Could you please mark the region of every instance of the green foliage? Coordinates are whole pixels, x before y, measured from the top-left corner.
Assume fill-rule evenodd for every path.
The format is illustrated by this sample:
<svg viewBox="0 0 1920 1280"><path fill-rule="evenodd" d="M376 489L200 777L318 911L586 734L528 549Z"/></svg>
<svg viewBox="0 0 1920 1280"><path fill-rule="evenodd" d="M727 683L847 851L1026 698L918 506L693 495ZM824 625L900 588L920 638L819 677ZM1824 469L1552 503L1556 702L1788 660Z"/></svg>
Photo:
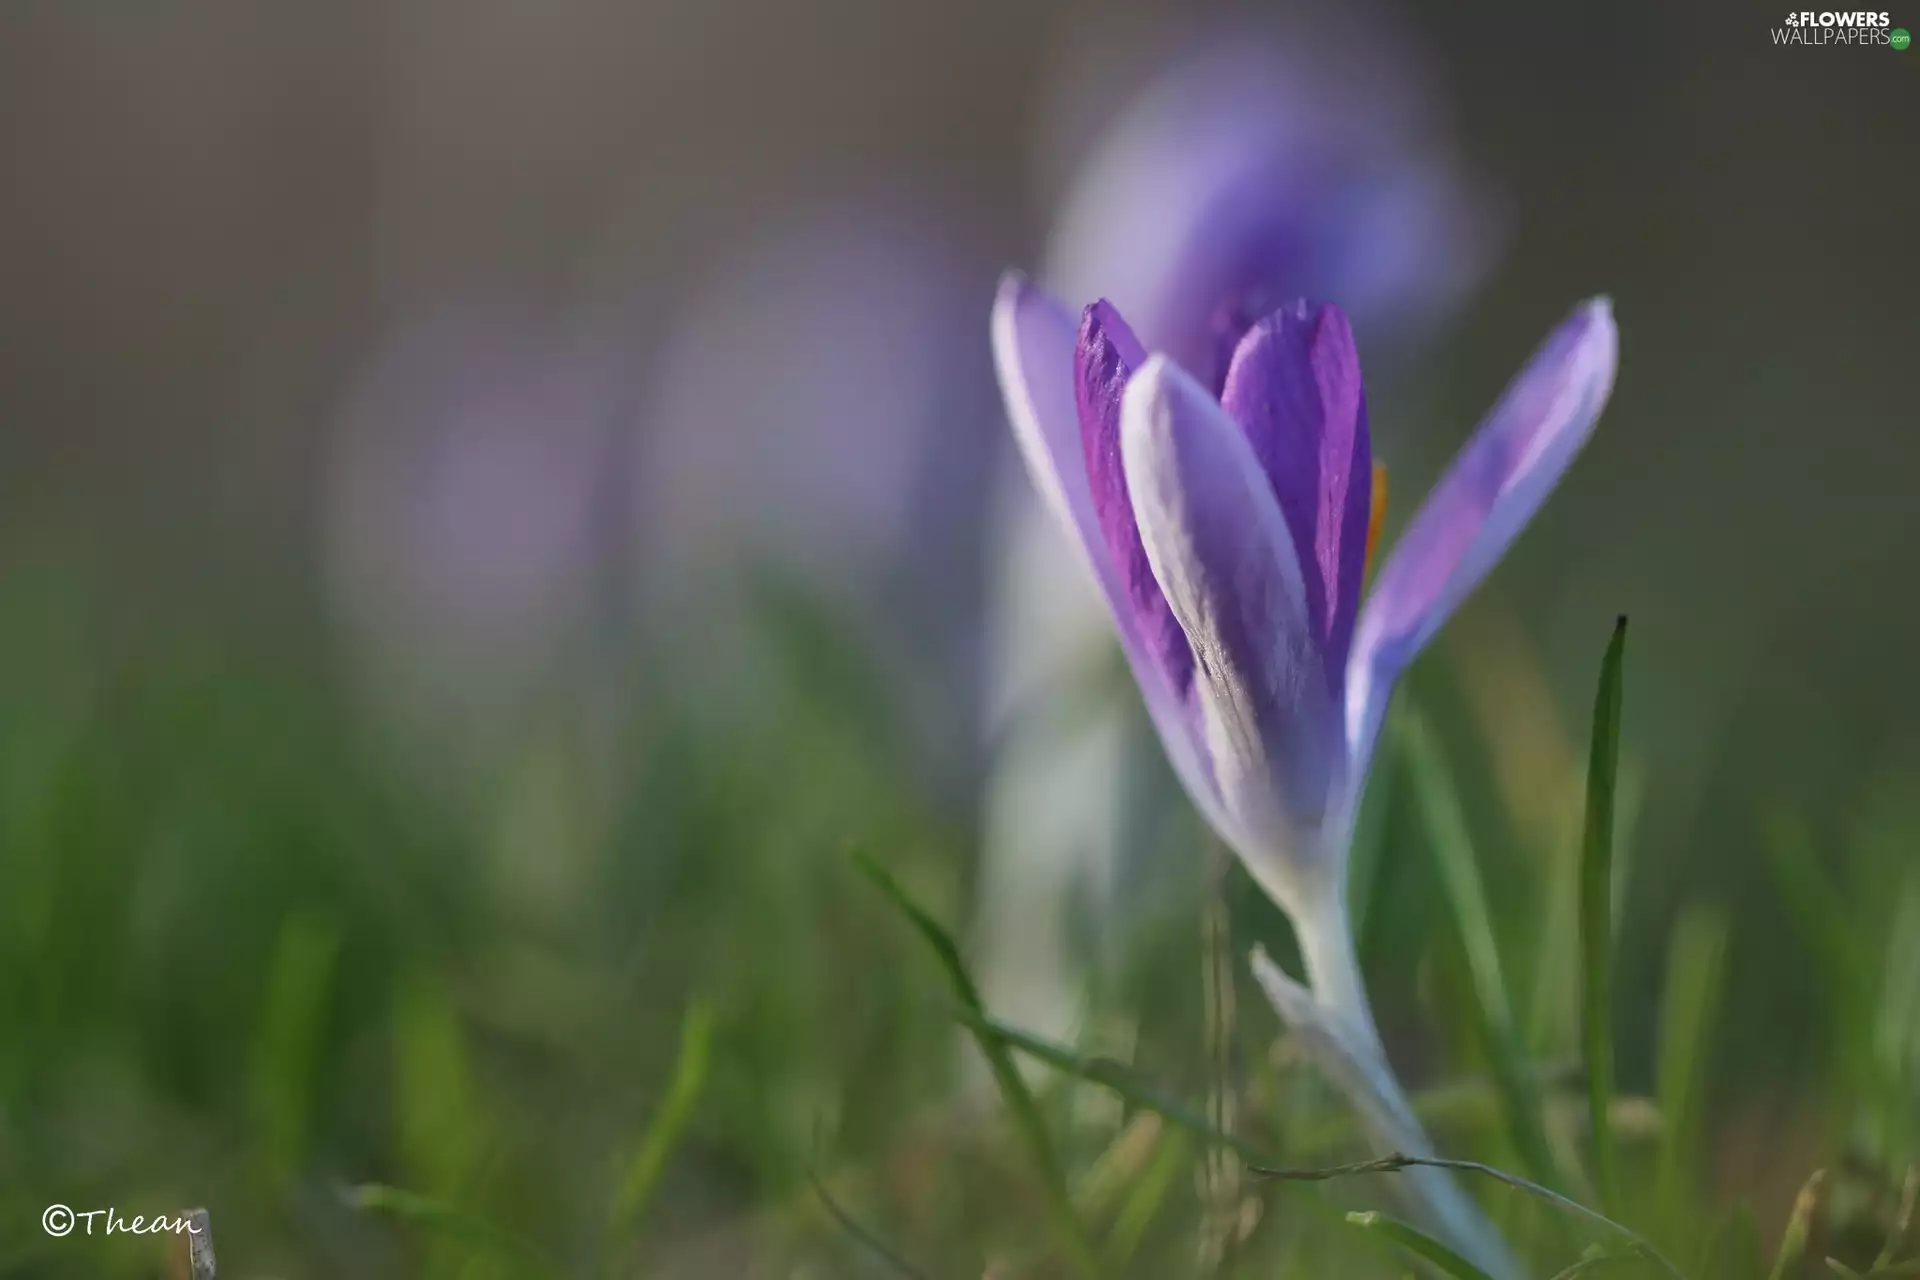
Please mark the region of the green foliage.
<svg viewBox="0 0 1920 1280"><path fill-rule="evenodd" d="M1693 907L1676 924L1670 945L1660 1017L1656 1074L1658 1103L1663 1125L1655 1183L1655 1200L1666 1216L1666 1237L1682 1239L1689 1223L1708 1208L1699 1201L1702 1140L1706 1130L1707 1085L1710 1079L1714 1036L1725 975L1729 927L1722 912Z"/></svg>
<svg viewBox="0 0 1920 1280"><path fill-rule="evenodd" d="M1609 1121L1614 1090L1613 1003L1613 861L1615 793L1618 774L1619 737L1623 695L1623 665L1627 620L1623 614L1618 620L1604 658L1593 714L1580 881L1580 923L1582 963L1583 1046L1588 1070L1588 1097L1595 1178L1603 1204L1614 1210L1619 1205L1618 1161Z"/></svg>
<svg viewBox="0 0 1920 1280"><path fill-rule="evenodd" d="M1040 1175L1042 1192L1049 1202L1059 1240L1078 1270L1087 1275L1098 1274L1099 1266L1089 1237L1074 1208L1066 1174L1038 1106L1011 1059L1004 1042L993 1032L981 1030L974 1037ZM863 853L856 853L855 861L862 874L878 887L911 923L933 951L963 1011L977 1017L985 1014L977 988L951 935L906 893L897 880L878 863Z"/></svg>
<svg viewBox="0 0 1920 1280"><path fill-rule="evenodd" d="M669 1086L617 1188L609 1221L609 1235L616 1240L632 1230L640 1220L665 1171L667 1163L690 1118L706 1080L711 1052L714 1013L704 1002L691 1003L682 1022L679 1054Z"/></svg>
<svg viewBox="0 0 1920 1280"><path fill-rule="evenodd" d="M1400 719L1400 739L1412 784L1427 821L1432 851L1470 973L1479 1035L1501 1091L1510 1141L1534 1177L1553 1186L1564 1183L1544 1132L1542 1102L1532 1075L1524 1061L1480 868L1451 772L1430 730L1421 719L1408 714Z"/></svg>
<svg viewBox="0 0 1920 1280"><path fill-rule="evenodd" d="M1828 1176L1825 1170L1818 1170L1813 1173L1797 1196L1767 1280L1784 1280L1800 1271L1812 1245L1816 1245L1825 1225L1824 1218L1830 1192Z"/></svg>
<svg viewBox="0 0 1920 1280"><path fill-rule="evenodd" d="M1430 1264L1444 1274L1460 1280L1492 1280L1486 1273L1437 1240L1414 1228L1371 1210L1350 1213L1346 1220L1355 1226L1385 1238L1414 1256Z"/></svg>
<svg viewBox="0 0 1920 1280"><path fill-rule="evenodd" d="M583 709L558 699L481 765L391 744L370 708L301 655L192 632L117 645L97 603L15 583L0 593L0 1278L170 1275L171 1255L150 1241L50 1239L35 1224L49 1202L153 1212L209 1205L224 1274L304 1277L845 1275L1199 1277L1201 1225L1233 1228L1221 1275L1399 1277L1412 1265L1466 1274L1414 1243L1427 1228L1391 1207L1394 1178L1351 1175L1284 1187L1249 1171L1223 1206L1205 1161L1322 1173L1367 1154L1353 1116L1267 1018L1241 1016L1217 1057L1205 1042L1195 825L1180 812L1147 844L1156 895L1101 923L1099 969L1074 1032L1039 1035L980 1002L960 939L973 936L974 794L932 768L857 635L804 597L770 592L762 683L721 713L677 667L649 665ZM1539 992L1527 964L1554 853L1514 843L1473 758L1455 752L1442 682L1424 682L1367 801L1365 957L1391 1052L1437 1142L1537 1275L1639 1274L1758 1280L1769 1272L1900 1275L1920 1251L1902 1181L1915 1159L1917 881L1899 779L1862 788L1854 822L1775 814L1753 877L1784 926L1755 945L1755 904L1737 893L1617 900L1606 954L1581 950L1583 983L1611 968L1610 1137L1623 1195L1596 1218L1589 1076L1516 1024L1512 991ZM1752 983L1810 993L1821 1034L1761 1092L1720 1047ZM1226 883L1234 958L1260 944L1285 955L1284 925L1237 871ZM1826 1208L1789 1233L1787 1191L1816 1162L1832 1169ZM877 895L845 872L847 844L876 851ZM1231 1115L1204 1105L1225 1070L1237 1101ZM1236 960L1233 999L1259 1000Z"/></svg>

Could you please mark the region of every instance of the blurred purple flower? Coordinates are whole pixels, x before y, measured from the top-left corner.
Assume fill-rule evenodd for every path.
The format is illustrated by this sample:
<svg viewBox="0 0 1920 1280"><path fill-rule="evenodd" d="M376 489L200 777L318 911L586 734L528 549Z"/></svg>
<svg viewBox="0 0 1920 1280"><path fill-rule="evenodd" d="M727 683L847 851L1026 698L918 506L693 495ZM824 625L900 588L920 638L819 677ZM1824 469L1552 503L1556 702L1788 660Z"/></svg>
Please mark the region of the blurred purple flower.
<svg viewBox="0 0 1920 1280"><path fill-rule="evenodd" d="M324 560L336 617L353 659L384 713L452 730L436 738L478 745L550 689L557 672L568 669L595 607L608 494L601 475L618 405L619 375L607 349L538 322L517 304L483 303L440 310L386 342L353 383L334 432L322 508Z"/></svg>
<svg viewBox="0 0 1920 1280"><path fill-rule="evenodd" d="M757 560L806 579L818 590L851 594L917 555L953 555L956 537L973 532L978 486L962 482L981 468L994 432L978 429L992 408L986 359L963 341L968 299L979 296L954 247L933 230L937 220L922 213L856 205L791 216L726 256L675 309L674 329L662 347L642 415L644 434L633 496L651 590L712 589L716 578Z"/></svg>
<svg viewBox="0 0 1920 1280"><path fill-rule="evenodd" d="M1375 41L1362 46L1263 41L1249 37L1210 45L1174 64L1112 119L1072 185L1053 233L1046 277L1065 296L1103 296L1119 306L1151 349L1165 352L1204 381L1223 378L1234 335L1253 319L1298 296L1338 298L1373 344L1410 336L1445 314L1475 285L1491 261L1498 234L1489 208L1458 176L1431 100L1417 88L1417 69Z"/></svg>
<svg viewBox="0 0 1920 1280"><path fill-rule="evenodd" d="M954 727L979 717L980 537L989 466L1005 446L996 418L989 355L967 332L976 324L982 264L939 210L884 198L834 204L782 218L724 256L674 311L673 330L660 349L646 399L630 489L643 599L672 642L694 645L679 656L685 670L712 676L704 688L716 697L764 707L769 689L756 675L791 675L777 665L779 630L767 627L768 586L830 609L888 715L886 729L905 738L921 775L959 804L979 769L974 736Z"/></svg>

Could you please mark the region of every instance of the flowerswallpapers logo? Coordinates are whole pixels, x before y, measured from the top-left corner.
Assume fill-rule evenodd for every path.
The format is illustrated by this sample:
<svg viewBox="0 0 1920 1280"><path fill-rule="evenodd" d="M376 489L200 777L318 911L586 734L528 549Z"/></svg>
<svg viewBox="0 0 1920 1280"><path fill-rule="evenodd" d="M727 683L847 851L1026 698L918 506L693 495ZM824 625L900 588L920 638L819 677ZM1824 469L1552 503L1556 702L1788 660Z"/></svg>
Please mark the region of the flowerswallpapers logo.
<svg viewBox="0 0 1920 1280"><path fill-rule="evenodd" d="M1771 30L1775 45L1807 45L1886 46L1903 51L1910 41L1905 29L1894 29L1888 12L1870 12L1798 11L1787 13L1784 24Z"/></svg>

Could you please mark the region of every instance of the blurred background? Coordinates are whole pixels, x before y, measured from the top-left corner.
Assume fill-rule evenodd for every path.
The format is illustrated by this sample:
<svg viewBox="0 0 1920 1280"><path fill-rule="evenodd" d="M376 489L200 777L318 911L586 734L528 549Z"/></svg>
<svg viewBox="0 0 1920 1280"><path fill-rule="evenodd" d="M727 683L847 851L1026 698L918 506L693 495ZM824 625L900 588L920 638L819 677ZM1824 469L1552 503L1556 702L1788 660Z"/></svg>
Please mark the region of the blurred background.
<svg viewBox="0 0 1920 1280"><path fill-rule="evenodd" d="M1920 526L1912 369L1920 50L1777 47L1760 6L1299 6L682 2L464 6L411 1L316 9L13 3L0 12L0 1276L174 1275L160 1243L45 1236L46 1203L152 1212L210 1205L225 1275L890 1275L838 1211L935 1275L1061 1275L1019 1146L1002 1128L921 943L845 857L868 850L965 941L997 1011L1200 1099L1231 1063L1243 1131L1301 1163L1360 1151L1243 972L1255 941L1292 963L1286 921L1222 861L1167 773L1060 539L1035 521L994 384L986 317L1003 268L1036 271L1077 307L1100 293L1193 331L1169 285L1218 267L1353 311L1397 528L1533 346L1582 297L1614 298L1622 368L1602 429L1539 519L1404 686L1466 816L1516 1031L1546 1073L1579 1050L1571 891L1594 681L1614 616L1629 614L1616 1028L1638 1224L1691 1260L1734 1238L1774 1241L1808 1172L1833 1170L1829 1253L1870 1265L1920 1145L1920 712L1911 657ZM1366 1206L1377 1189L1242 1186L1106 1092L1034 1076L1119 1275L1400 1273L1399 1261L1315 1205ZM1511 1164L1516 1153L1486 1086L1485 999L1408 772L1434 765L1389 750L1371 791L1362 958L1409 1087L1444 1092L1440 1147ZM1220 1056L1202 920L1224 920L1241 989ZM1226 1257L1196 1246L1226 1198L1237 1217ZM1521 1239L1540 1223L1489 1194Z"/></svg>

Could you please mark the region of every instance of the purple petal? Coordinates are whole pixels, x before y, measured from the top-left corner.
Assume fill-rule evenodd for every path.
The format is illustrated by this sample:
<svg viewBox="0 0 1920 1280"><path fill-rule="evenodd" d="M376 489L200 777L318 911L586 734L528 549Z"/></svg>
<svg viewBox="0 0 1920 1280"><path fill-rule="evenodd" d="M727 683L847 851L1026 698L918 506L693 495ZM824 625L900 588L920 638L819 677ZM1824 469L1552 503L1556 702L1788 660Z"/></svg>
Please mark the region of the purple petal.
<svg viewBox="0 0 1920 1280"><path fill-rule="evenodd" d="M1120 435L1121 403L1129 378L1146 360L1142 347L1117 311L1103 300L1085 309L1079 333L1075 363L1077 407L1086 467L1094 509L1117 577L1130 626L1147 657L1158 665L1168 686L1178 696L1183 696L1192 678L1193 655L1148 563L1129 496L1127 473L1122 463Z"/></svg>
<svg viewBox="0 0 1920 1280"><path fill-rule="evenodd" d="M1002 280L992 315L992 342L998 376L1020 451L1037 488L1084 558L1112 612L1123 649L1133 669L1147 707L1177 774L1205 815L1218 827L1223 822L1203 754L1183 705L1184 684L1178 694L1169 683L1163 662L1148 656L1135 625L1136 612L1110 553L1096 508L1084 454L1076 392L1076 334L1072 317L1057 301L1015 273Z"/></svg>
<svg viewBox="0 0 1920 1280"><path fill-rule="evenodd" d="M1257 324L1276 309L1280 300L1267 297L1266 289L1254 288L1229 298L1217 307L1209 323L1209 332L1212 349L1207 384L1217 397L1224 395L1224 387L1240 345Z"/></svg>
<svg viewBox="0 0 1920 1280"><path fill-rule="evenodd" d="M1372 458L1361 372L1350 327L1339 307L1297 302L1254 325L1239 346L1226 379L1222 400L1226 412L1242 427L1272 487L1300 557L1309 626L1324 657L1327 687L1337 706L1344 693L1346 658L1356 615L1364 567L1372 483Z"/></svg>
<svg viewBox="0 0 1920 1280"><path fill-rule="evenodd" d="M1343 760L1338 717L1322 676L1323 656L1310 625L1302 572L1288 525L1245 435L1202 387L1165 356L1154 356L1132 380L1124 396L1122 450L1144 552L1194 653L1192 704L1224 808L1233 824L1226 832L1257 875L1289 905L1302 902L1301 857L1321 850L1313 838Z"/></svg>
<svg viewBox="0 0 1920 1280"><path fill-rule="evenodd" d="M1607 298L1584 303L1546 342L1502 396L1407 527L1383 567L1358 623L1348 675L1346 718L1352 778L1362 777L1395 680L1459 604L1480 583L1542 504L1589 436L1610 394L1617 362L1617 333Z"/></svg>

